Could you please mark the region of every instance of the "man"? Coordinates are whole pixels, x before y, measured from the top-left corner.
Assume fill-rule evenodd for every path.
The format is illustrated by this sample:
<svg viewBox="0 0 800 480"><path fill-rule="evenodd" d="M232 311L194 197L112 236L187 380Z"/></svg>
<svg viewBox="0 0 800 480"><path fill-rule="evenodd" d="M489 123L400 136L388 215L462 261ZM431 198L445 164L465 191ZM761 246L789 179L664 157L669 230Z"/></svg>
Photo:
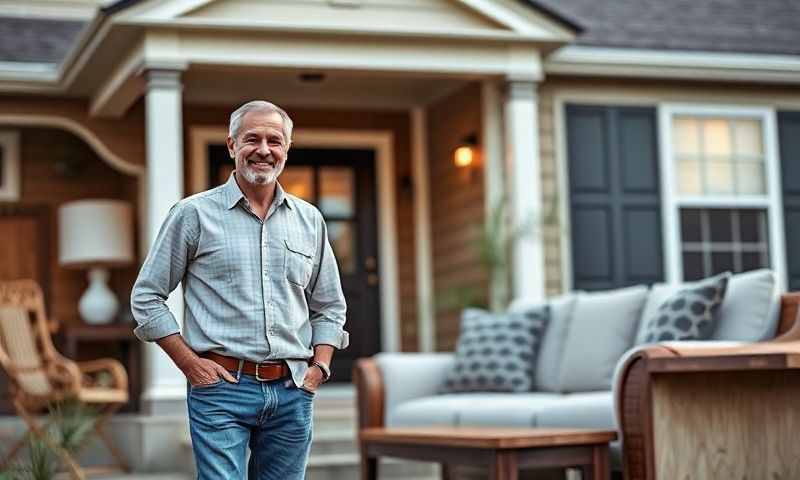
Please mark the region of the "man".
<svg viewBox="0 0 800 480"><path fill-rule="evenodd" d="M132 292L132 310L138 325L134 333L143 341L156 341L186 376L189 384L187 397L190 428L199 479L243 479L247 446L252 450L247 472L250 479L290 480L303 478L311 441L312 400L319 385L328 379L334 348L347 348L349 335L343 329L346 308L338 270L322 216L315 207L285 192L277 180L285 165L291 144L292 122L284 110L266 101L251 101L231 114L227 147L236 167L226 184L184 199L171 209L143 265ZM183 333L164 301L180 282L183 286L185 313Z"/></svg>

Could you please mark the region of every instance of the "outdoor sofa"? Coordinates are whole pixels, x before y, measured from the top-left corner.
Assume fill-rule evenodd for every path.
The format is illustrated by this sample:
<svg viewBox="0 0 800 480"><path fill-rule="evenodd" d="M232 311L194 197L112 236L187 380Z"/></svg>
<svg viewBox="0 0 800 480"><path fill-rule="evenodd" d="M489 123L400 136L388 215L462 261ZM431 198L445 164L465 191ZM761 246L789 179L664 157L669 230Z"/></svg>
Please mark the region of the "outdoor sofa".
<svg viewBox="0 0 800 480"><path fill-rule="evenodd" d="M649 351L664 351L664 346L643 341L647 320L664 300L680 289L682 285L654 285L653 287L637 286L602 292L575 292L550 300L550 319L537 355L533 391L520 393L475 392L440 394L445 379L455 363L455 353L383 353L359 360L354 369L360 428L446 425L457 426L557 427L618 429L621 439L626 439L626 428L638 435L625 445L624 456L620 440L611 444L612 470L623 471L623 461L641 464L648 451L642 443L642 411L647 398L640 395L629 400L626 411L620 413L621 378L635 386L636 376L625 369L637 366L637 360L646 359ZM715 313L716 327L710 340L702 343L704 347L775 340L776 336L791 330L789 334L800 337L800 332L794 328L800 294L780 294L772 271L763 269L731 276L722 304ZM509 306L509 311L530 308L532 302L518 298Z"/></svg>

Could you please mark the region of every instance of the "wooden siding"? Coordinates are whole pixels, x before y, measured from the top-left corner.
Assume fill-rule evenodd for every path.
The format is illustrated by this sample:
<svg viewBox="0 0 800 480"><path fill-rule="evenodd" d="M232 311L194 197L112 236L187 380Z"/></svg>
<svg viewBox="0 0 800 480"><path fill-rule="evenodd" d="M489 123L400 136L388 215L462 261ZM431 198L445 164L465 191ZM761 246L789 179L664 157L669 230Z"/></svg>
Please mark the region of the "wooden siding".
<svg viewBox="0 0 800 480"><path fill-rule="evenodd" d="M433 247L434 295L438 301L436 312L436 350L453 351L458 334L460 307L452 305L448 308L442 303L459 291L463 292L473 289L479 294L479 300L486 302L488 277L479 264L476 240L484 219L484 186L483 171L480 165L473 166L469 177L452 163L453 151L463 138L471 134L480 134L481 126L480 85L472 84L428 107L429 165Z"/></svg>
<svg viewBox="0 0 800 480"><path fill-rule="evenodd" d="M116 171L98 157L87 144L70 133L61 130L45 128L21 128L16 130L20 132L21 181L21 198L19 202L5 202L14 206L45 209L49 218L50 236L46 239L34 239L35 243L43 242L49 251L50 264L49 271L50 282L49 315L54 316L67 325L80 323L77 311L77 305L80 297L88 286L86 269L65 269L58 264L58 207L68 201L93 198L105 198L125 200L136 209L138 200L138 183L136 179ZM130 290L138 272L138 265L111 269L110 287L118 295L121 315L129 310ZM59 165L68 165L69 169L65 171L59 170ZM138 240L138 233L134 227L134 241ZM134 211L134 219L139 217Z"/></svg>

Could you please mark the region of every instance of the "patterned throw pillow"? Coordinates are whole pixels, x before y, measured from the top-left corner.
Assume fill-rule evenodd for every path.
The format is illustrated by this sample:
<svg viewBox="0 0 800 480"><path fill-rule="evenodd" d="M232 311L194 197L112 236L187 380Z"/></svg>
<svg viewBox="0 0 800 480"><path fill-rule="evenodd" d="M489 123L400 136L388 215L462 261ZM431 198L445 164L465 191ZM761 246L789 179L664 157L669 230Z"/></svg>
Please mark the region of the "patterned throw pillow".
<svg viewBox="0 0 800 480"><path fill-rule="evenodd" d="M485 391L506 392L523 392L532 390L535 360L549 317L549 306L544 305L518 312L495 314L478 309L467 309L463 312L456 352L455 366L448 374L440 393Z"/></svg>
<svg viewBox="0 0 800 480"><path fill-rule="evenodd" d="M646 332L646 342L651 343L663 341L686 340L705 340L710 339L714 331L715 313L722 303L731 274L727 272L701 281L677 292L665 300L659 307L655 314L649 321Z"/></svg>

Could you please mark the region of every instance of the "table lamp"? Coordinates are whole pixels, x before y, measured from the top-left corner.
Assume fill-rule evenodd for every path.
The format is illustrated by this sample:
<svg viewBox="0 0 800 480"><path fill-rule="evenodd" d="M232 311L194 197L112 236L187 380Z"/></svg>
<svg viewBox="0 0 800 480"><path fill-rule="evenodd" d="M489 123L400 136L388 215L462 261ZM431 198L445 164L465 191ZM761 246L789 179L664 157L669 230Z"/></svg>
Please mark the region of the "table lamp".
<svg viewBox="0 0 800 480"><path fill-rule="evenodd" d="M111 323L117 314L119 303L114 292L110 290L107 284L109 277L109 268L129 264L133 261L132 210L130 205L124 201L92 199L65 203L59 209L59 261L61 265L70 268L89 268L89 286L79 300L79 314L86 323L94 325Z"/></svg>

